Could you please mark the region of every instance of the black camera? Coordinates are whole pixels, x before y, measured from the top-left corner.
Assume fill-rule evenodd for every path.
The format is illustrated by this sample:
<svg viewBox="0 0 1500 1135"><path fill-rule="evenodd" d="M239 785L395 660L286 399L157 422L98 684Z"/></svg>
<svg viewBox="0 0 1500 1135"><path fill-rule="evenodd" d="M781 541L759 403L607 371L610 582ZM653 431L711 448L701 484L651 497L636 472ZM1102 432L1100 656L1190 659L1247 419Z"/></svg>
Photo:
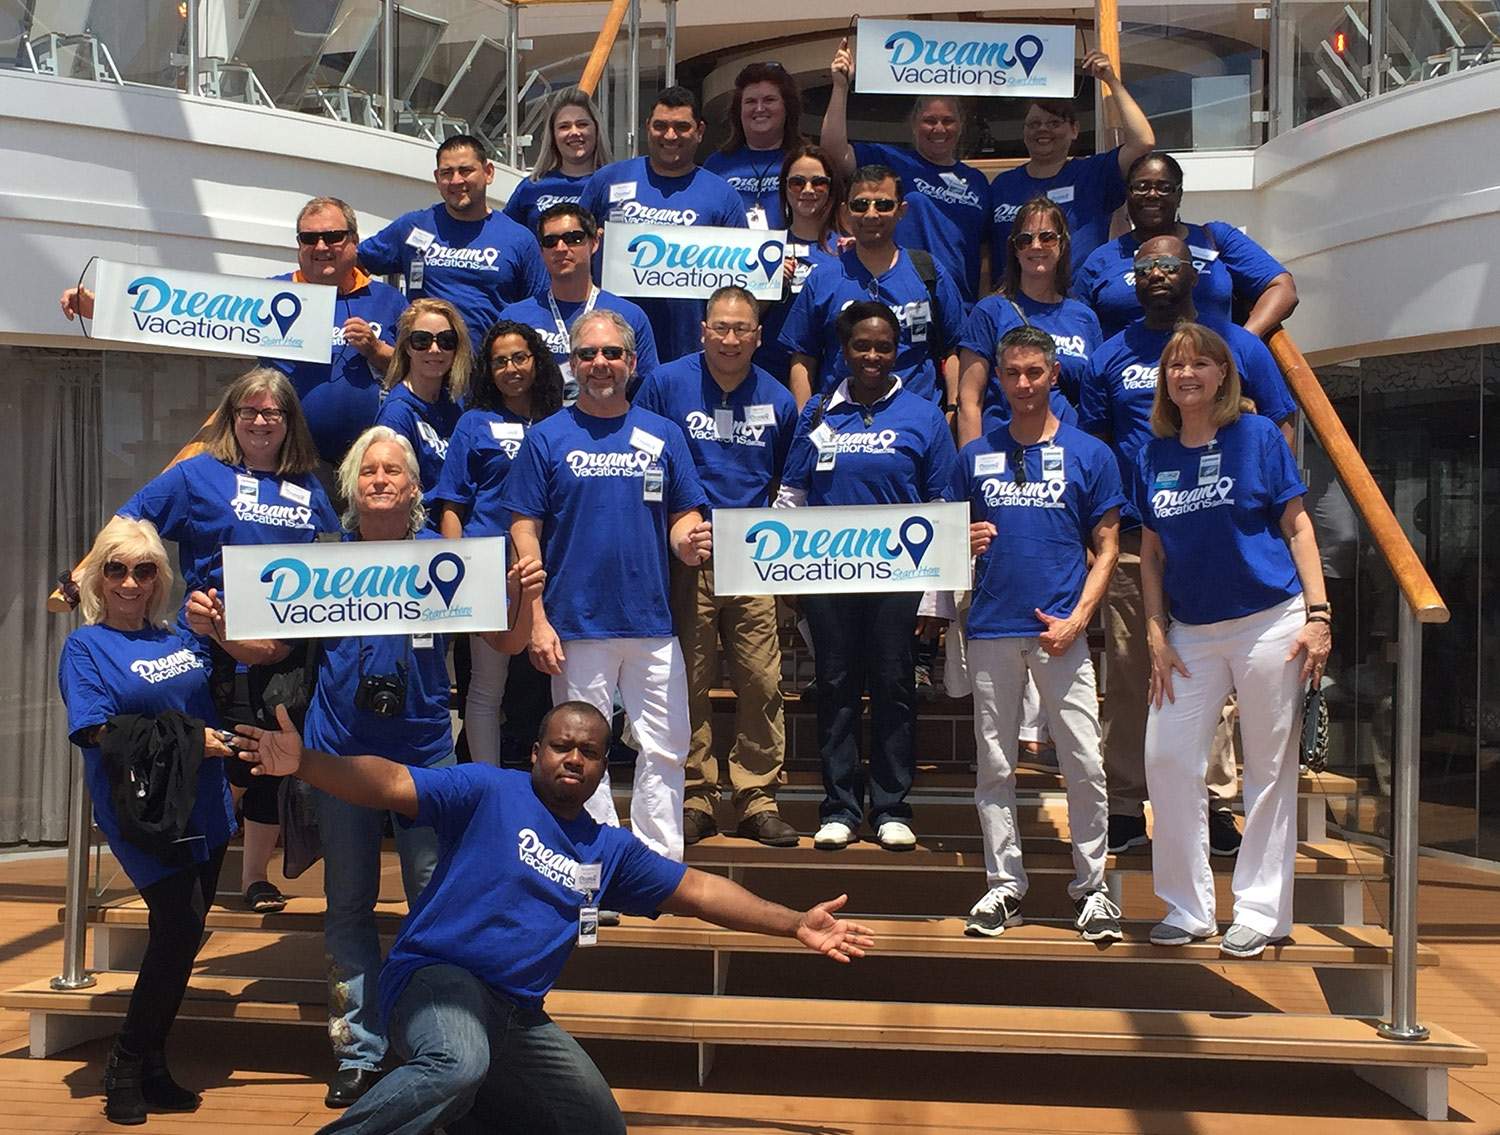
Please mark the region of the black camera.
<svg viewBox="0 0 1500 1135"><path fill-rule="evenodd" d="M396 717L405 709L407 697L407 670L404 664L398 663L394 674L361 675L355 695L354 704L359 709L380 717Z"/></svg>

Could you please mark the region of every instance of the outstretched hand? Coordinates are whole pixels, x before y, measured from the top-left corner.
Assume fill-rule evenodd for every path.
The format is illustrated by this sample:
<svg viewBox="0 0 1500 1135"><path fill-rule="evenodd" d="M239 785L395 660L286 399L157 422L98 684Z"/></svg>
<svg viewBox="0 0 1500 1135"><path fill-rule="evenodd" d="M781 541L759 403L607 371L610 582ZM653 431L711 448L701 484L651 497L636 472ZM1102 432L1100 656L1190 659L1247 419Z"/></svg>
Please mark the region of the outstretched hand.
<svg viewBox="0 0 1500 1135"><path fill-rule="evenodd" d="M796 930L796 937L806 947L845 965L856 958L862 958L867 950L873 948L875 941L871 928L835 917L834 913L847 903L847 895L843 894L835 899L818 904L801 915Z"/></svg>
<svg viewBox="0 0 1500 1135"><path fill-rule="evenodd" d="M241 759L253 764L252 773L256 775L275 776L295 775L300 767L303 753L302 740L283 705L277 705L274 709L279 728L274 731L243 724L235 727L239 737L233 745Z"/></svg>

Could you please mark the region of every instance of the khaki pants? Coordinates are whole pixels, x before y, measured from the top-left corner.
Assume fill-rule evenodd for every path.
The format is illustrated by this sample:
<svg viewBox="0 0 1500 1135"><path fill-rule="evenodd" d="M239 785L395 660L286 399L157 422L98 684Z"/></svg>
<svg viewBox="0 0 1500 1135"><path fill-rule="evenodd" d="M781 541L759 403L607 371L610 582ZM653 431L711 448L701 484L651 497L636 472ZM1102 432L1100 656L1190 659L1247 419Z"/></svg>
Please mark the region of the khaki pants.
<svg viewBox="0 0 1500 1135"><path fill-rule="evenodd" d="M712 564L692 569L674 560L672 564L672 616L686 662L691 739L686 767L685 807L712 812L720 791L719 762L713 750L710 692L719 674L718 649L722 644L736 698L735 739L728 755L729 777L737 822L776 808L775 792L783 768L785 745L782 696L780 690L781 660L775 599L762 596L715 597Z"/></svg>
<svg viewBox="0 0 1500 1135"><path fill-rule="evenodd" d="M1110 580L1105 613L1106 688L1101 713L1104 763L1111 815L1141 816L1147 795L1144 749L1149 697L1150 660L1145 633L1145 618L1141 592L1139 529L1121 533L1119 562ZM1237 788L1231 711L1222 713L1208 762L1206 784L1212 810L1228 810Z"/></svg>

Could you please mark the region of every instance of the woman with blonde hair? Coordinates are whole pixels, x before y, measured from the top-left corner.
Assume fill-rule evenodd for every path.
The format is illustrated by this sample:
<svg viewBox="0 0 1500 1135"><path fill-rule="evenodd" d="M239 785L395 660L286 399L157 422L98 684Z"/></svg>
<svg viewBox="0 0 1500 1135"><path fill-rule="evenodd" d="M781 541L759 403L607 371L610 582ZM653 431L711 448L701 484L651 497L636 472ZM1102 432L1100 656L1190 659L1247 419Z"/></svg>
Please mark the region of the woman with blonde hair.
<svg viewBox="0 0 1500 1135"><path fill-rule="evenodd" d="M610 144L601 124L600 111L588 93L575 86L561 90L552 97L540 151L532 173L513 189L503 212L531 232L536 232L541 213L553 205L578 202L588 178L597 170L613 160Z"/></svg>
<svg viewBox="0 0 1500 1135"><path fill-rule="evenodd" d="M228 840L235 831L234 811L221 760L204 758L197 766L189 813L181 836L166 853L140 845L140 834L122 823L114 802L108 762L134 752L122 748L135 733L120 715L182 714L182 744L171 760L192 760L196 729L202 729L202 757L215 758L232 755L214 728L219 720L210 691L208 660L197 640L166 624L174 576L156 528L150 522L116 516L104 527L76 575L84 624L63 643L58 679L68 714L70 739L81 748L95 819L118 863L141 893L150 912L148 940L121 1031L110 1054L105 1075L106 1118L121 1124L144 1123L148 1110L192 1111L200 1097L176 1084L167 1067L163 1048L189 980ZM155 800L156 783L140 782Z"/></svg>
<svg viewBox="0 0 1500 1135"><path fill-rule="evenodd" d="M319 458L293 385L280 371L258 366L231 382L201 434L205 452L172 465L140 489L118 510L120 516L150 521L165 539L176 541L180 568L187 591L223 592L223 546L313 542L319 533L337 530L337 516L314 472ZM246 822L240 886L248 908L264 913L282 910L286 900L267 874L279 833L278 784L273 779L250 777L248 769L233 761L227 768ZM215 701L225 719L249 722L255 715L249 703L253 675L210 640L204 643ZM188 633L188 623L179 615L178 629Z"/></svg>
<svg viewBox="0 0 1500 1135"><path fill-rule="evenodd" d="M459 420L473 362L473 351L467 326L455 307L444 300L425 298L414 300L400 318L394 352L385 377L385 395L374 425L389 427L406 439L416 455L429 524L436 529L439 506L433 494L441 475L449 443Z"/></svg>
<svg viewBox="0 0 1500 1135"><path fill-rule="evenodd" d="M1303 500L1307 491L1279 429L1241 398L1237 369L1225 340L1203 325L1183 323L1162 350L1151 420L1156 436L1138 455L1134 488L1142 520L1141 573L1151 663L1150 704L1145 743L1146 778L1154 809L1153 878L1168 912L1149 936L1157 946L1181 945L1216 934L1214 881L1209 865L1208 805L1203 786L1211 744L1227 695L1237 693L1244 752L1243 796L1247 822L1233 877L1234 921L1220 943L1225 956L1252 958L1291 930L1295 852L1298 725L1306 686L1319 680L1331 646L1331 618L1314 531Z"/></svg>

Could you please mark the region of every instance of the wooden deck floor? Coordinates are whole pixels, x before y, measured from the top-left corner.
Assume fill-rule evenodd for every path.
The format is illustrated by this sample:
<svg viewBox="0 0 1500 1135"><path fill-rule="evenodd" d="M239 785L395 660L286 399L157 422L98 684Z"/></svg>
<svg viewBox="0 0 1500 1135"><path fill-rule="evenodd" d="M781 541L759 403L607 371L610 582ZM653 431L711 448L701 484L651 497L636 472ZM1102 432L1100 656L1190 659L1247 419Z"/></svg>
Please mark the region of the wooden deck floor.
<svg viewBox="0 0 1500 1135"><path fill-rule="evenodd" d="M1309 1066L1086 1059L721 1048L707 1089L697 1089L690 1048L604 1043L590 1045L637 1135L895 1135L956 1135L960 1132L1157 1133L1164 1135L1239 1135L1243 1133L1387 1135L1415 1132L1500 1133L1500 1063L1454 1075L1449 1124L1424 1124L1352 1075ZM311 1132L329 1119L320 1099L332 1061L318 1029L184 1022L173 1032L173 1067L186 1084L205 1091L204 1109L188 1117L153 1116L144 1130L166 1134ZM1439 950L1442 964L1420 974L1420 1016L1500 1053L1500 876L1424 860L1420 909L1424 940ZM9 1131L61 1133L117 1130L102 1119L99 1083L107 1041L96 1041L48 1061L27 1058L25 1016L0 1010L0 1115ZM62 936L55 915L62 896L63 858L0 858L0 988L45 978L59 969ZM233 973L276 972L293 956L315 964L317 943L309 938L270 940L253 952L218 935L204 946L204 967L222 969L226 953L234 953ZM1301 972L1270 967L1246 980L1243 967L1236 970L1244 998L1289 1010L1322 1011L1317 983ZM1382 890L1367 894L1368 917L1379 920L1386 900ZM306 877L288 891L316 888Z"/></svg>

